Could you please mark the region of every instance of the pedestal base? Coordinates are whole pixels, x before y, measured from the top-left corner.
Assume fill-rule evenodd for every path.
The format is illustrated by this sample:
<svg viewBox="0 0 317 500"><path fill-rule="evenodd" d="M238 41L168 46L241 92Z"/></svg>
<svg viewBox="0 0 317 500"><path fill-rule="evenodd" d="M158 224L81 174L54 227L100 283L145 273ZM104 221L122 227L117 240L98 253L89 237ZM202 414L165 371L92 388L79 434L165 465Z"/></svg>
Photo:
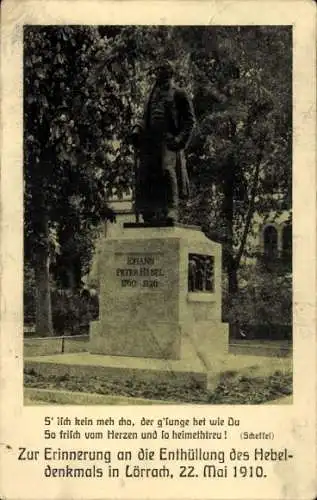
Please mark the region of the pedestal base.
<svg viewBox="0 0 317 500"><path fill-rule="evenodd" d="M228 327L221 322L221 246L207 239L199 228L182 226L158 227L132 225L125 228L120 238L105 239L99 265L100 283L100 320L91 323L90 332L90 353L95 354L141 357L171 360L182 360L190 342L195 347L197 357L207 349L216 354L227 353L228 343ZM201 289L189 289L189 277L190 257L207 259L211 264L208 287L204 289L202 271L198 277Z"/></svg>

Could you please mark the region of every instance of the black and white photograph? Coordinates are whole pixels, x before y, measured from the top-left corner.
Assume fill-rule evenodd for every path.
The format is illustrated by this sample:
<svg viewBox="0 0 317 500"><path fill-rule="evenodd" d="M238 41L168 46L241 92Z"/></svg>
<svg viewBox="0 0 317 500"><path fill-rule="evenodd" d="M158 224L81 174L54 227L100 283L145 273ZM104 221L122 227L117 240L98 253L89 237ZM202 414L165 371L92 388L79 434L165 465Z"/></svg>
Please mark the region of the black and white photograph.
<svg viewBox="0 0 317 500"><path fill-rule="evenodd" d="M88 0L4 0L1 19L1 68L0 409L0 497L9 500L114 500L299 500L315 498L317 490L316 406L317 384L316 305L317 206L316 135L316 11L309 0L215 0Z"/></svg>
<svg viewBox="0 0 317 500"><path fill-rule="evenodd" d="M24 380L26 404L135 404L135 399L141 404L254 404L292 402L292 26L196 26L26 25L23 34L24 265Z"/></svg>

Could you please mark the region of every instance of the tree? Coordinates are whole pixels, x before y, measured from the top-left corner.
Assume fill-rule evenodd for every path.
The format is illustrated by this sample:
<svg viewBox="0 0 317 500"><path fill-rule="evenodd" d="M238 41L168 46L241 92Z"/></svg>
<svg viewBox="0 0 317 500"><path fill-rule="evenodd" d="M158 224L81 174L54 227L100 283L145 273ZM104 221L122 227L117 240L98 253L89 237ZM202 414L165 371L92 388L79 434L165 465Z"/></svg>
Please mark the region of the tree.
<svg viewBox="0 0 317 500"><path fill-rule="evenodd" d="M113 154L112 129L121 115L122 103L116 96L116 82L109 71L104 77L101 85L91 84L87 80L91 68L98 59L98 51L104 43L97 29L82 27L26 27L24 35L24 170L25 192L24 202L25 210L25 257L33 263L36 275L37 305L36 328L39 335L52 335L49 273L50 257L53 248L57 246L60 233L70 228L79 232L96 224L103 218L114 216L104 201L109 182L113 185L113 164L108 157ZM58 236L54 246L53 236ZM122 179L117 179L118 186Z"/></svg>
<svg viewBox="0 0 317 500"><path fill-rule="evenodd" d="M232 295L238 291L237 274L255 212L269 208L281 211L282 202L289 201L291 182L291 34L290 28L258 27L219 27L212 30L207 28L195 33L194 40L187 31L184 37L192 48L191 66L194 77L194 99L198 122L197 133L189 153L189 160L195 185L194 196L187 219L194 222L210 207L209 217L204 216L204 229L206 234L222 243L224 250L224 263L228 274L229 290ZM274 201L273 193L280 195L280 200Z"/></svg>

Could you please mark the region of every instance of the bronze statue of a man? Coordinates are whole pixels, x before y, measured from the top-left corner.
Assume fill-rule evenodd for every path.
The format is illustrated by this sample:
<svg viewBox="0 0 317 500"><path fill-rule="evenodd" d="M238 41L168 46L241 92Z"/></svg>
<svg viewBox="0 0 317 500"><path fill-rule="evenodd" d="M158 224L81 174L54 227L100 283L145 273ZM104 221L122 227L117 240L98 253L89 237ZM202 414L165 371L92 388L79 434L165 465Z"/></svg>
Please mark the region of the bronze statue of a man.
<svg viewBox="0 0 317 500"><path fill-rule="evenodd" d="M145 223L156 223L161 222L172 223L178 220L178 203L180 198L186 198L189 193L189 184L184 153L190 139L194 124L194 113L192 103L185 90L175 87L173 80L173 68L169 62L164 62L155 69L156 81L150 93L144 108L143 119L132 129L132 142L137 149L138 157L138 166L136 176L136 209L142 216Z"/></svg>

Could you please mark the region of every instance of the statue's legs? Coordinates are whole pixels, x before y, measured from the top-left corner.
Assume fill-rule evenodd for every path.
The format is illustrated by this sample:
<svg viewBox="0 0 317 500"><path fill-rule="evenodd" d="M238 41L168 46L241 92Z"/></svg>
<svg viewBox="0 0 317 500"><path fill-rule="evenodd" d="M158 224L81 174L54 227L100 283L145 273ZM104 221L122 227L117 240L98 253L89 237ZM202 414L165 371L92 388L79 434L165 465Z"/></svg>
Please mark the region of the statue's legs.
<svg viewBox="0 0 317 500"><path fill-rule="evenodd" d="M168 222L176 222L178 219L178 188L176 170L176 153L169 150L165 148L162 165L163 170L164 188L164 193L165 197L163 209L163 215Z"/></svg>
<svg viewBox="0 0 317 500"><path fill-rule="evenodd" d="M143 153L140 164L138 186L138 197L137 204L139 212L142 214L143 221L147 223L174 222L178 221L178 190L176 170L176 153L167 149L165 144L160 143L158 144L151 144L151 148Z"/></svg>
<svg viewBox="0 0 317 500"><path fill-rule="evenodd" d="M156 219L155 212L150 210L146 210L146 208L143 208L142 213L142 217L144 222L147 223L153 223L155 220Z"/></svg>

